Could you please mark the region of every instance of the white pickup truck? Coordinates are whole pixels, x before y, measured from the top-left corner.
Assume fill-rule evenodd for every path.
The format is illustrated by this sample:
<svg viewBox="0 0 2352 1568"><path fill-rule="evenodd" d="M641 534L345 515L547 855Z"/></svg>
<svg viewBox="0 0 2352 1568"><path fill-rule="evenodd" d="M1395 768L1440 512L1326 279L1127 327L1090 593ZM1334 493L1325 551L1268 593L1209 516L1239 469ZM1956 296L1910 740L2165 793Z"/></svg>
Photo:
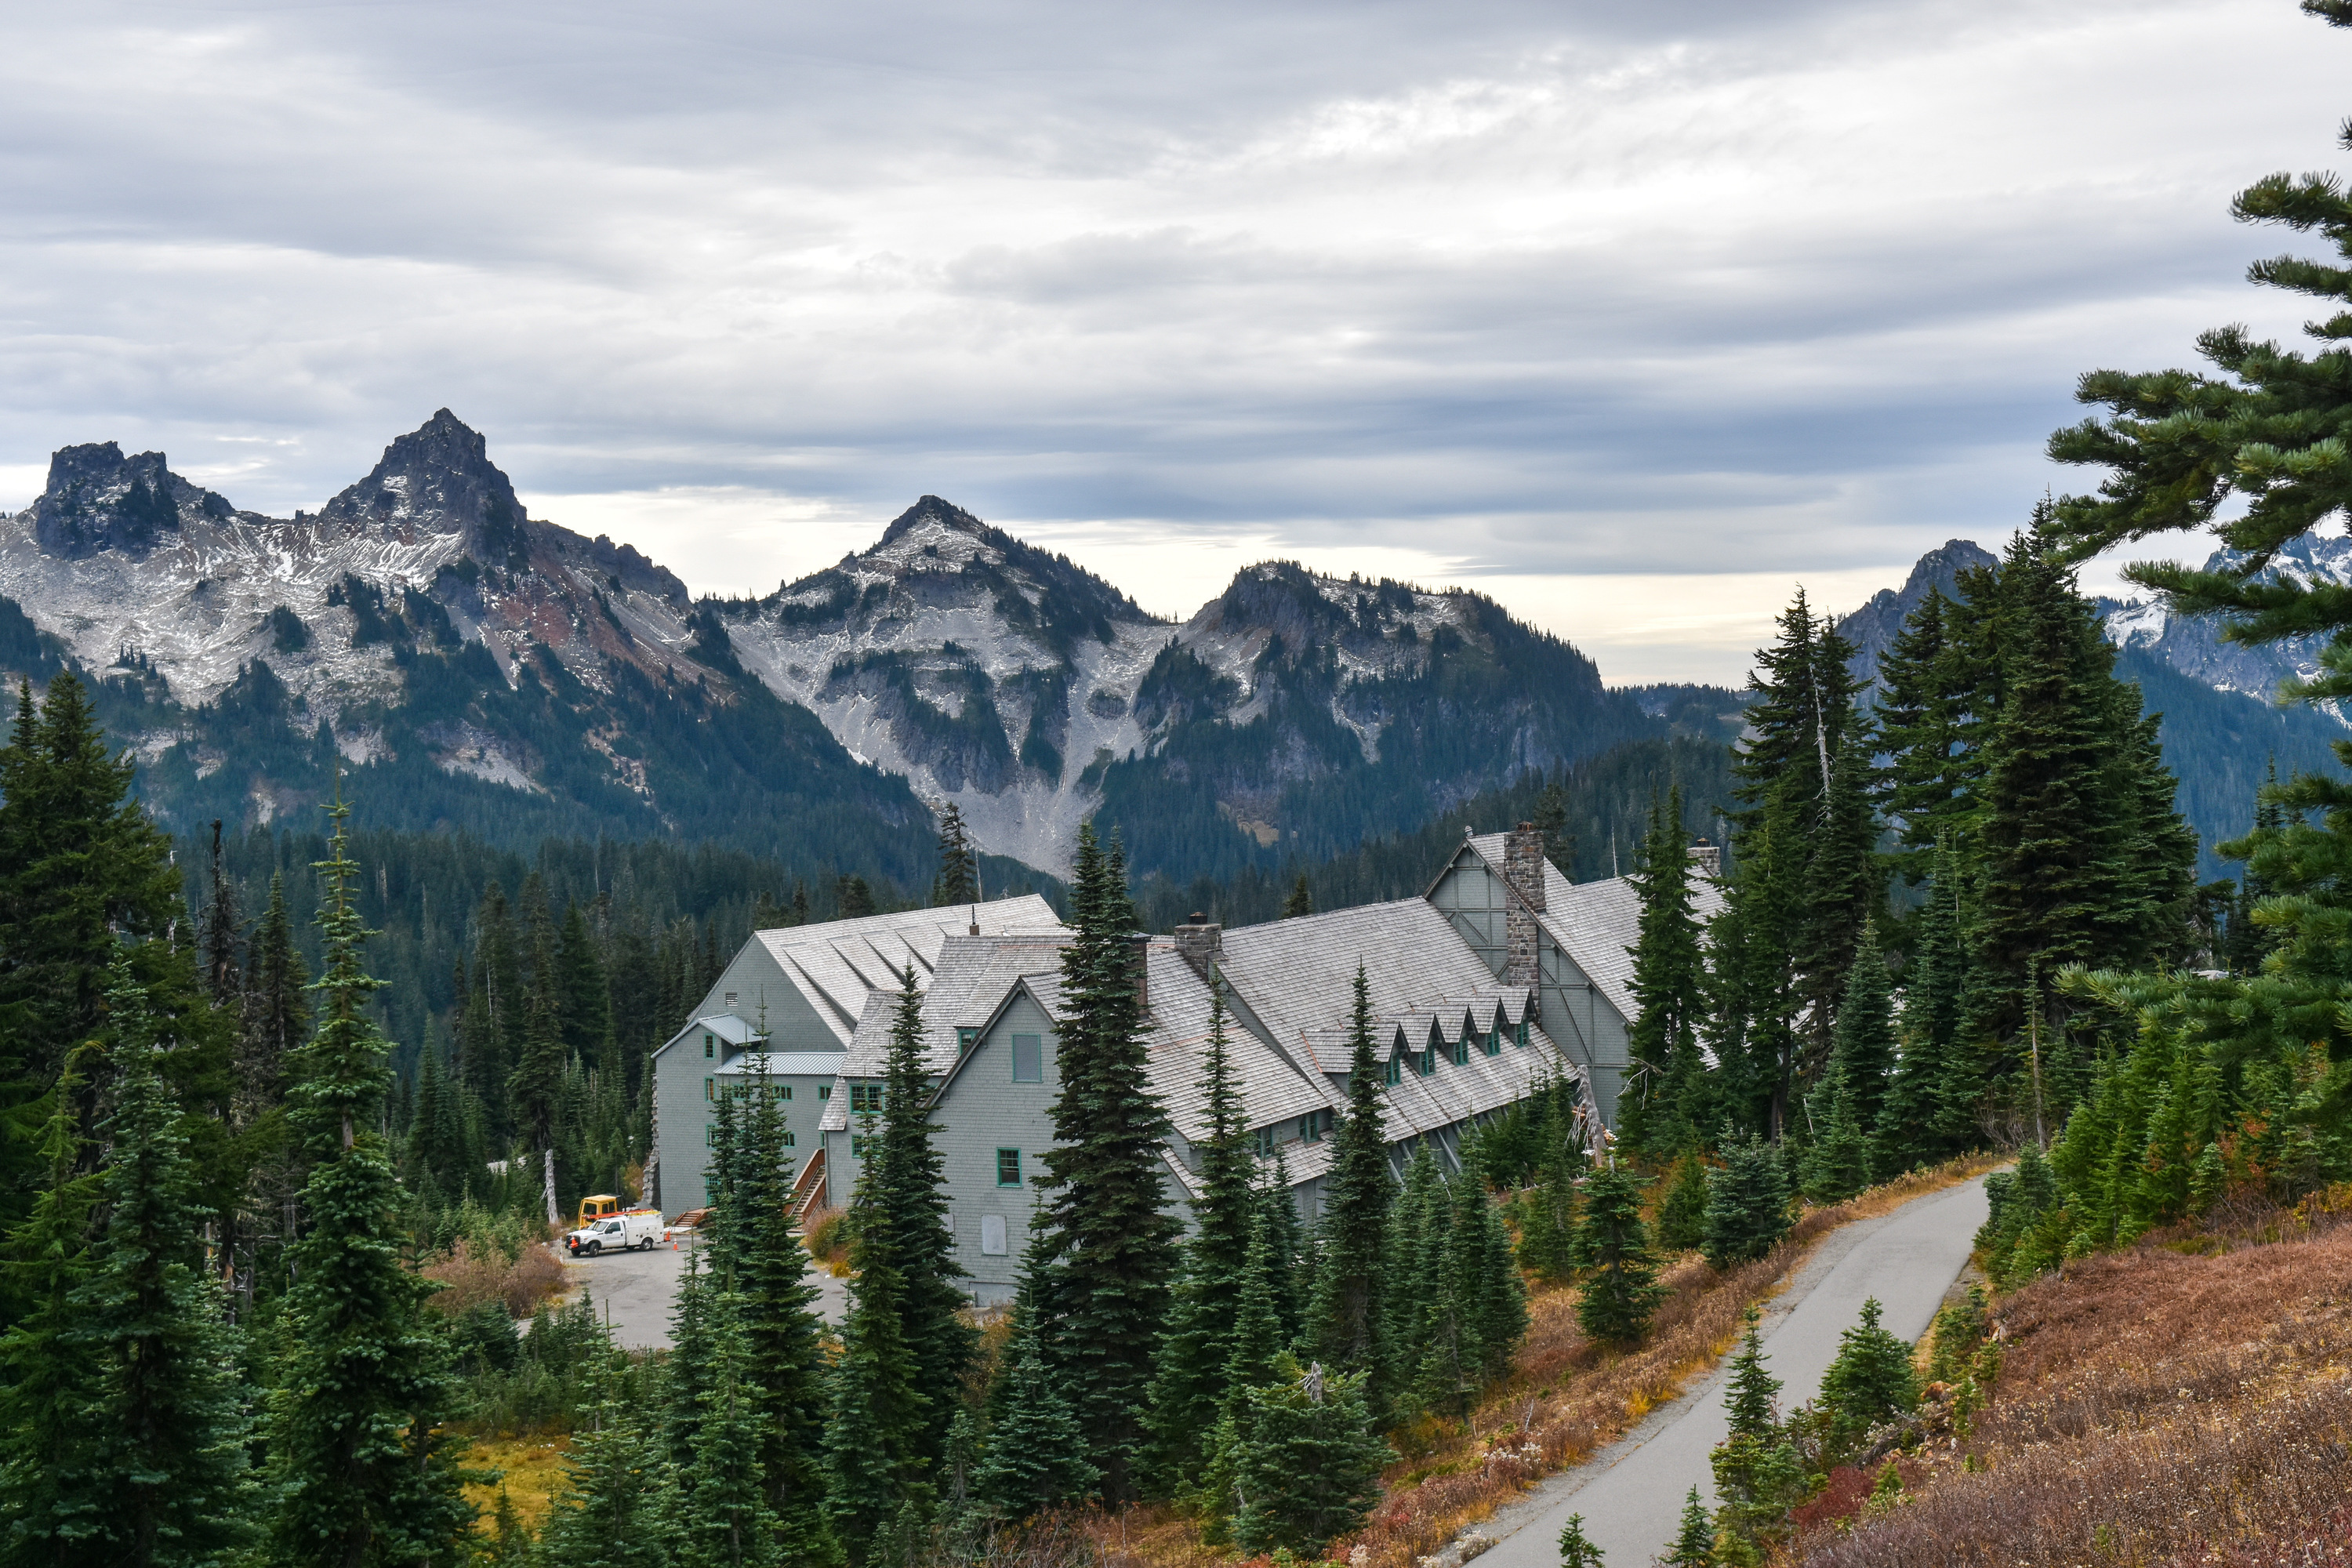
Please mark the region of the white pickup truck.
<svg viewBox="0 0 2352 1568"><path fill-rule="evenodd" d="M594 1257L604 1251L654 1250L664 1230L660 1211L647 1209L628 1211L594 1219L564 1236L564 1244L572 1257Z"/></svg>

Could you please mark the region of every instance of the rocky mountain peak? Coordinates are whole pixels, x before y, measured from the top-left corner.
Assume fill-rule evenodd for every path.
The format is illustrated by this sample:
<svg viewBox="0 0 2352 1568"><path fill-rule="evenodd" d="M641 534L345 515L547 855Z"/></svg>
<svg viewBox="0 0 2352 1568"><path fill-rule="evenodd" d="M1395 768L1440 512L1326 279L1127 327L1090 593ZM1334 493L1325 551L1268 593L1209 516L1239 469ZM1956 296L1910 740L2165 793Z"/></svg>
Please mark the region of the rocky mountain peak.
<svg viewBox="0 0 2352 1568"><path fill-rule="evenodd" d="M32 509L34 534L42 551L67 559L81 559L109 550L142 557L199 517L229 518L235 510L223 498L170 471L164 453L151 451L126 457L116 441L65 447L53 454L47 486Z"/></svg>
<svg viewBox="0 0 2352 1568"><path fill-rule="evenodd" d="M1957 578L1965 571L1998 564L1998 558L1970 540L1955 539L1918 558L1900 590L1881 590L1860 608L1838 622L1838 629L1857 651L1851 668L1854 679L1875 682L1881 658L1888 651L1910 614L1935 588L1952 597Z"/></svg>
<svg viewBox="0 0 2352 1568"><path fill-rule="evenodd" d="M465 535L468 553L488 563L503 565L522 559L524 510L508 477L488 458L486 439L444 407L417 429L394 439L368 475L331 500L320 513L323 522L383 533L413 536L457 531Z"/></svg>

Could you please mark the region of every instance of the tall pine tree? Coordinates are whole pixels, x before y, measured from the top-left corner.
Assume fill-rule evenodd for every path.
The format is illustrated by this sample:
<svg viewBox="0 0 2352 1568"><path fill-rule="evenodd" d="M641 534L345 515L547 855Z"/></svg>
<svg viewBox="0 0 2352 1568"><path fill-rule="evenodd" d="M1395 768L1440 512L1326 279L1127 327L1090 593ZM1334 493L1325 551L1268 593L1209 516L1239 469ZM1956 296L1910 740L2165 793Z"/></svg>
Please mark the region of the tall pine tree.
<svg viewBox="0 0 2352 1568"><path fill-rule="evenodd" d="M1392 1391L1382 1383L1390 1349L1383 1316L1385 1267L1391 1211L1398 1192L1383 1127L1382 1068L1376 1057L1367 976L1360 963L1353 984L1348 1103L1335 1124L1331 1161L1325 1185L1315 1289L1307 1331L1324 1364L1336 1372L1367 1373L1367 1398L1377 1414L1384 1414Z"/></svg>

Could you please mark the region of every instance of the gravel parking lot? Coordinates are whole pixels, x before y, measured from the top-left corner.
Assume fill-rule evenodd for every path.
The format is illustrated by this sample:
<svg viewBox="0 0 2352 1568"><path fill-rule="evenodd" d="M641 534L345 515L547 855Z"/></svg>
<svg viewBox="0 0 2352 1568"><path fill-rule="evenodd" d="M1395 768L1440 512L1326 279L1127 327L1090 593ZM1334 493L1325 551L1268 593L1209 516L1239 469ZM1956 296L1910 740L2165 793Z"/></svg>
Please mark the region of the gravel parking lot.
<svg viewBox="0 0 2352 1568"><path fill-rule="evenodd" d="M690 1244L682 1240L674 1247L666 1242L651 1252L613 1253L565 1262L565 1300L574 1300L585 1290L594 1304L599 1318L608 1321L615 1344L626 1349L667 1349L669 1344L670 1319L678 1283L684 1274ZM821 1266L812 1265L812 1276L821 1292L817 1310L827 1323L839 1325L846 1310L846 1280L831 1277Z"/></svg>

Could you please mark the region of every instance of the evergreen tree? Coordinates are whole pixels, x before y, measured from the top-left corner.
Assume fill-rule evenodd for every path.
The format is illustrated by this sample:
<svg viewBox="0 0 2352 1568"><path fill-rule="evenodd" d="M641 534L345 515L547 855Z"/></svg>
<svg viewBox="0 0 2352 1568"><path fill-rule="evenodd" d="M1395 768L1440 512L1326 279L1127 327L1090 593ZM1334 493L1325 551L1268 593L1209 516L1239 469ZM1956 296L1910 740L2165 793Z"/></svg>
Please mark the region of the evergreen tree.
<svg viewBox="0 0 2352 1568"><path fill-rule="evenodd" d="M58 673L37 707L28 686L20 683L17 711L8 744L0 748L0 1083L43 1087L58 1079L67 1051L101 1033L110 964L126 945L134 976L180 1033L194 974L186 954L174 954L170 934L182 914L169 838L152 825L131 790L134 764L110 754L86 689L73 673Z"/></svg>
<svg viewBox="0 0 2352 1568"><path fill-rule="evenodd" d="M1044 1158L1051 1175L1048 1216L1056 1247L1055 1300L1060 1318L1046 1339L1065 1372L1109 1500L1130 1497L1154 1352L1164 1323L1177 1225L1165 1211L1159 1151L1171 1125L1150 1086L1135 970L1146 958L1133 939L1136 922L1119 849L1103 850L1088 825L1082 827L1071 897L1074 935L1063 956L1064 1017L1058 1034L1061 1086L1051 1110L1055 1142Z"/></svg>
<svg viewBox="0 0 2352 1568"><path fill-rule="evenodd" d="M1525 1282L1517 1265L1510 1236L1484 1175L1481 1159L1483 1141L1473 1139L1465 1150L1464 1171L1451 1185L1453 1204L1449 1266L1479 1352L1481 1373L1491 1378L1506 1373L1527 1333L1528 1320Z"/></svg>
<svg viewBox="0 0 2352 1568"><path fill-rule="evenodd" d="M308 1037L311 1014L305 996L310 978L296 944L281 874L272 873L267 907L249 947L240 1046L236 1064L240 1128L247 1126L282 1103L286 1063Z"/></svg>
<svg viewBox="0 0 2352 1568"><path fill-rule="evenodd" d="M1625 1345L1636 1343L1646 1331L1651 1316L1666 1292L1655 1283L1656 1267L1649 1252L1647 1230L1642 1216L1642 1191L1646 1184L1630 1168L1612 1162L1585 1178L1582 1216L1576 1234L1574 1258L1580 1269L1580 1295L1578 1309L1580 1326L1594 1340Z"/></svg>
<svg viewBox="0 0 2352 1568"><path fill-rule="evenodd" d="M1963 920L1960 863L1948 834L1937 842L1926 897L1915 922L1912 963L1902 1012L1900 1053L1872 1135L1872 1171L1883 1178L1956 1154L1971 1144L1979 1089L1965 1031L1969 1010L1967 966L1970 939Z"/></svg>
<svg viewBox="0 0 2352 1568"><path fill-rule="evenodd" d="M593 1357L587 1376L583 1416L563 1458L565 1487L553 1501L541 1533L541 1549L544 1560L569 1568L668 1568L673 1547L671 1510L676 1499L667 1489L668 1473L655 1436L615 1389L618 1359L607 1351Z"/></svg>
<svg viewBox="0 0 2352 1568"><path fill-rule="evenodd" d="M1100 1474L1088 1457L1086 1439L1060 1384L1025 1324L1017 1324L1007 1347L1002 1405L972 1479L972 1494L1001 1519L1018 1521L1060 1502L1084 1498L1094 1489Z"/></svg>
<svg viewBox="0 0 2352 1568"><path fill-rule="evenodd" d="M536 990L530 999L520 1056L508 1088L517 1128L528 1147L541 1154L543 1204L546 1222L551 1226L562 1223L556 1188L555 1151L560 1094L565 1060L559 1018L553 998Z"/></svg>
<svg viewBox="0 0 2352 1568"><path fill-rule="evenodd" d="M1281 909L1280 918L1286 920L1311 915L1315 912L1313 900L1306 872L1300 871Z"/></svg>
<svg viewBox="0 0 2352 1568"><path fill-rule="evenodd" d="M1893 868L1908 883L1916 884L1929 874L1935 846L1961 827L1971 801L1965 773L1969 760L1959 747L1959 731L1982 670L1969 670L1956 658L1946 619L1954 607L1939 587L1932 586L1904 624L1880 663L1881 691L1875 702L1881 749L1888 761L1878 780L1876 804L1895 830L1900 847L1889 858Z"/></svg>
<svg viewBox="0 0 2352 1568"><path fill-rule="evenodd" d="M934 907L973 903L980 898L976 855L959 806L949 801L940 812L938 845L938 865L930 902Z"/></svg>
<svg viewBox="0 0 2352 1568"><path fill-rule="evenodd" d="M1383 1276L1390 1215L1397 1192L1384 1131L1381 1065L1376 1061L1367 975L1360 962L1353 992L1348 1102L1331 1135L1334 1147L1325 1187L1315 1291L1307 1332L1324 1363L1343 1373L1367 1374L1367 1396L1375 1410L1385 1412L1389 1393L1380 1381L1389 1354L1383 1316Z"/></svg>
<svg viewBox="0 0 2352 1568"><path fill-rule="evenodd" d="M1184 1247L1184 1269L1173 1300L1150 1402L1156 1469L1164 1480L1176 1483L1197 1469L1203 1442L1223 1404L1240 1304L1254 1244L1270 1272L1272 1238L1265 1234L1261 1198L1255 1188L1245 1113L1231 1062L1226 1012L1212 972L1210 1028L1200 1088L1206 1114L1202 1137L1196 1142L1200 1194L1193 1205L1194 1233ZM1264 1310L1276 1310L1270 1294Z"/></svg>
<svg viewBox="0 0 2352 1568"><path fill-rule="evenodd" d="M1600 1548L1590 1541L1585 1532L1583 1517L1580 1514L1572 1514L1563 1528L1558 1542L1560 1556L1559 1568L1603 1568L1603 1557Z"/></svg>
<svg viewBox="0 0 2352 1568"><path fill-rule="evenodd" d="M1306 1241L1283 1149L1277 1146L1272 1165L1264 1169L1255 1197L1256 1222L1265 1226L1268 1247L1268 1279L1283 1342L1287 1342L1299 1333L1303 1318Z"/></svg>
<svg viewBox="0 0 2352 1568"><path fill-rule="evenodd" d="M692 1441L693 1479L681 1501L677 1561L681 1568L762 1568L785 1561L777 1545L777 1521L770 1509L761 1459L763 1392L750 1377L750 1353L741 1327L739 1299L731 1292L716 1289L707 1305L707 1358L700 1380L702 1388Z"/></svg>
<svg viewBox="0 0 2352 1568"><path fill-rule="evenodd" d="M1920 1393L1909 1346L1881 1326L1882 1308L1874 1297L1865 1300L1856 1325L1842 1332L1840 1352L1823 1376L1821 1397L1829 1415L1832 1440L1841 1451L1850 1450L1871 1427L1916 1409Z"/></svg>
<svg viewBox="0 0 2352 1568"><path fill-rule="evenodd" d="M890 1227L889 1252L901 1286L904 1334L918 1368L916 1387L933 1394L918 1449L928 1465L942 1459L957 1405L944 1394L961 1384L977 1350L978 1334L963 1319L966 1298L957 1283L968 1274L956 1258L953 1236L949 1227L943 1157L934 1141L939 1130L931 1118L929 1070L926 1061L922 999L909 965L903 973L885 1066L883 1111L869 1165L874 1184L874 1212Z"/></svg>
<svg viewBox="0 0 2352 1568"><path fill-rule="evenodd" d="M69 1343L79 1316L73 1296L91 1270L87 1241L89 1215L99 1197L97 1174L80 1170L86 1141L80 1134L81 1060L99 1048L94 1043L67 1054L57 1086L27 1110L44 1111L37 1144L45 1180L23 1220L10 1230L7 1255L20 1313L0 1341L0 1415L8 1438L0 1450L0 1519L6 1521L0 1562L26 1566L111 1561L116 1555L106 1524L110 1500L96 1491L102 1464L91 1451L85 1413L97 1397L97 1368Z"/></svg>
<svg viewBox="0 0 2352 1568"><path fill-rule="evenodd" d="M870 887L861 876L843 875L836 881L836 918L845 920L870 917L878 911Z"/></svg>
<svg viewBox="0 0 2352 1568"><path fill-rule="evenodd" d="M746 1109L740 1118L726 1116L722 1262L730 1271L748 1380L764 1392L759 1419L760 1468L766 1509L785 1555L796 1563L822 1563L837 1556L824 1510L824 1415L827 1401L822 1329L814 1310L819 1292L808 1277L809 1258L796 1232L792 1209L793 1162L785 1148L783 1118L763 1053L755 1058ZM887 1200L908 1205L902 1210L883 1205L889 1226L919 1228L927 1219L932 1235L944 1237L932 1192L918 1188ZM904 1146L866 1163L859 1182L903 1182L909 1152ZM905 1274L895 1277L901 1293L889 1310L908 1309ZM911 1114L923 1115L919 1092L905 1096ZM939 1363L950 1378L961 1375L961 1363ZM927 1131L915 1134L928 1152ZM863 1211L854 1224L866 1227Z"/></svg>
<svg viewBox="0 0 2352 1568"><path fill-rule="evenodd" d="M178 1109L153 1068L154 1043L144 992L118 961L109 995L113 1053L119 1070L102 1194L107 1217L91 1256L91 1269L68 1298L76 1321L66 1336L69 1353L86 1359L97 1371L96 1396L79 1414L95 1450L89 1476L95 1507L108 1519L112 1561L157 1565L212 1563L249 1539L247 1422L233 1374L219 1293L204 1277L201 1218Z"/></svg>
<svg viewBox="0 0 2352 1568"><path fill-rule="evenodd" d="M1379 1473L1395 1456L1377 1434L1364 1395L1364 1373L1326 1376L1319 1363L1298 1375L1293 1363L1285 1382L1247 1392L1249 1426L1235 1466L1243 1502L1234 1518L1234 1535L1244 1552L1255 1553L1286 1548L1302 1555L1318 1551L1331 1538L1360 1527L1379 1496Z"/></svg>
<svg viewBox="0 0 2352 1568"><path fill-rule="evenodd" d="M1697 1248L1704 1241L1706 1215L1708 1194L1707 1168L1703 1158L1694 1151L1685 1154L1676 1163L1665 1194L1657 1209L1657 1241L1660 1250L1670 1255Z"/></svg>
<svg viewBox="0 0 2352 1568"><path fill-rule="evenodd" d="M1778 1396L1782 1384L1766 1370L1756 1309L1748 1310L1740 1350L1734 1355L1726 1396L1730 1428L1726 1440L1712 1451L1711 1465L1718 1502L1717 1523L1719 1535L1752 1558L1761 1556L1759 1549L1785 1529L1788 1509L1801 1498L1807 1484L1803 1467L1779 1420Z"/></svg>
<svg viewBox="0 0 2352 1568"><path fill-rule="evenodd" d="M1556 776L1547 782L1539 793L1529 820L1540 834L1544 858L1567 879L1573 882L1576 838L1570 818L1568 790L1561 779Z"/></svg>
<svg viewBox="0 0 2352 1568"><path fill-rule="evenodd" d="M1631 987L1640 1010L1630 1029L1629 1051L1637 1068L1620 1097L1619 1132L1630 1150L1665 1154L1696 1145L1699 1129L1711 1120L1698 1026L1704 1012L1705 969L1700 926L1694 913L1687 841L1682 826L1682 795L1677 785L1664 805L1654 800L1641 868L1631 879L1640 893L1641 908Z"/></svg>
<svg viewBox="0 0 2352 1568"><path fill-rule="evenodd" d="M919 1363L906 1332L907 1288L895 1256L902 1232L898 1217L883 1207L876 1160L863 1165L853 1206L851 1304L842 1331L842 1353L832 1373L832 1415L823 1436L830 1482L824 1508L854 1566L869 1564L877 1541L908 1503L926 1512L932 1497L924 1443L934 1398L919 1384ZM920 1211L908 1217L914 1225L937 1224Z"/></svg>
<svg viewBox="0 0 2352 1568"><path fill-rule="evenodd" d="M1716 1563L1714 1530L1708 1516L1700 1501L1698 1490L1695 1486L1688 1492L1675 1537L1662 1563L1668 1568L1713 1568Z"/></svg>
<svg viewBox="0 0 2352 1568"><path fill-rule="evenodd" d="M221 819L212 822L206 901L200 923L197 943L205 985L215 1006L230 1006L237 1001L242 992L242 975L237 951L243 937L243 929L233 884L226 874Z"/></svg>
<svg viewBox="0 0 2352 1568"><path fill-rule="evenodd" d="M554 952L553 994L564 1049L568 1055L584 1064L604 1066L613 1045L613 1010L608 981L585 913L577 903L568 903Z"/></svg>
<svg viewBox="0 0 2352 1568"><path fill-rule="evenodd" d="M1702 1247L1710 1265L1719 1270L1767 1255L1789 1230L1789 1190L1779 1150L1753 1136L1744 1140L1725 1142L1723 1168L1708 1173L1708 1194Z"/></svg>
<svg viewBox="0 0 2352 1568"><path fill-rule="evenodd" d="M1519 1265L1553 1282L1564 1281L1575 1268L1574 1247L1578 1211L1577 1179L1585 1162L1581 1148L1559 1138L1552 1142L1536 1173L1536 1184L1520 1198L1517 1256Z"/></svg>
<svg viewBox="0 0 2352 1568"><path fill-rule="evenodd" d="M1805 1171L1807 1194L1818 1202L1836 1202L1861 1191L1871 1181L1870 1132L1881 1124L1895 1059L1894 1025L1888 973L1878 945L1874 923L1867 923L1842 1002L1829 1069L1816 1101L1820 1108L1818 1140L1807 1156Z"/></svg>
<svg viewBox="0 0 2352 1568"><path fill-rule="evenodd" d="M289 1249L294 1279L286 1295L286 1373L269 1405L267 1442L279 1501L271 1521L269 1556L300 1566L456 1555L474 1517L458 1489L465 1473L453 1462L457 1440L446 1431L447 1387L437 1338L420 1321L422 1295L430 1287L398 1263L397 1189L378 1127L386 1080L386 1044L365 1015L364 999L377 985L362 965L365 931L351 899L357 867L348 851L348 808L337 802L329 858L318 865L327 890L318 921L324 934L323 1012L318 1032L301 1054L291 1121L311 1170L301 1198L309 1226Z"/></svg>

